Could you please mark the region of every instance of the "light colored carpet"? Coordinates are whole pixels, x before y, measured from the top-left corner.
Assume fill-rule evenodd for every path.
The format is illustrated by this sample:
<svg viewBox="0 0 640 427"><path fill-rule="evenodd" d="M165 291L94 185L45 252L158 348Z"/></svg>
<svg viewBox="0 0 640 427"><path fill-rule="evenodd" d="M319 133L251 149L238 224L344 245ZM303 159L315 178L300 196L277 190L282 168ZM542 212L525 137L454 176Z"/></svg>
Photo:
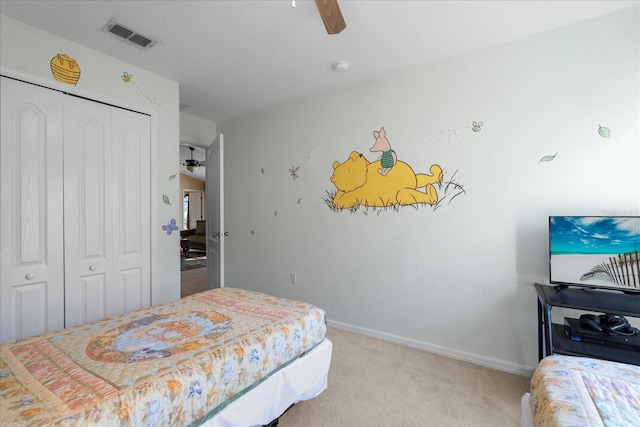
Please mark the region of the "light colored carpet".
<svg viewBox="0 0 640 427"><path fill-rule="evenodd" d="M193 294L207 290L207 268L198 268L186 270L181 271L181 297L185 297Z"/></svg>
<svg viewBox="0 0 640 427"><path fill-rule="evenodd" d="M314 399L296 404L280 417L279 427L338 427L383 426L387 427L430 426L445 427L518 426L520 422L520 398L528 390L529 378L503 372L463 362L437 355L333 328L329 328L327 336L333 343L333 350L328 389Z"/></svg>
<svg viewBox="0 0 640 427"><path fill-rule="evenodd" d="M206 262L207 260L206 255L197 255L189 254L187 258L183 257L180 258L181 266L181 271L198 268L206 267Z"/></svg>

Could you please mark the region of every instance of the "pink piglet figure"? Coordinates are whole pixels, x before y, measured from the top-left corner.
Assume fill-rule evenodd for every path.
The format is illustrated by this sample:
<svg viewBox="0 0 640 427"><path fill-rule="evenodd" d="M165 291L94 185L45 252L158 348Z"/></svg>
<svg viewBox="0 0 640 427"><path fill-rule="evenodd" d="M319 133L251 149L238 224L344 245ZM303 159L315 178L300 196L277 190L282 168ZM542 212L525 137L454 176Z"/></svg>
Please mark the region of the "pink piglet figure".
<svg viewBox="0 0 640 427"><path fill-rule="evenodd" d="M374 145L370 149L371 152L382 152L382 155L377 159L382 161L380 162L382 167L377 170L381 175L386 176L389 170L396 164L397 158L396 152L392 150L389 142L386 137L386 133L383 126L380 131L373 131L373 135L376 139Z"/></svg>

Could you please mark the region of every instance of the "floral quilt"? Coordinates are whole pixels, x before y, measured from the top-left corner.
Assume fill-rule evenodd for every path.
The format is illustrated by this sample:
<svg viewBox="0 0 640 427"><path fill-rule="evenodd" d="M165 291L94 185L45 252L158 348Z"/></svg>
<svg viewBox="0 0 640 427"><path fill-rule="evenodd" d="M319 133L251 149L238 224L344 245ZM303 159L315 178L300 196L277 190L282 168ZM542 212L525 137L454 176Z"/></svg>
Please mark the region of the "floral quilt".
<svg viewBox="0 0 640 427"><path fill-rule="evenodd" d="M324 311L309 304L270 296L255 292L230 288L220 288L191 296L177 301L80 327L0 346L0 426L91 425L128 426L159 426L196 424L209 418L233 400L280 368L314 347L324 339L326 328Z"/></svg>
<svg viewBox="0 0 640 427"><path fill-rule="evenodd" d="M541 360L531 380L531 407L535 426L541 427L566 426L581 427L593 426L640 427L640 366L606 361L583 357L553 355Z"/></svg>

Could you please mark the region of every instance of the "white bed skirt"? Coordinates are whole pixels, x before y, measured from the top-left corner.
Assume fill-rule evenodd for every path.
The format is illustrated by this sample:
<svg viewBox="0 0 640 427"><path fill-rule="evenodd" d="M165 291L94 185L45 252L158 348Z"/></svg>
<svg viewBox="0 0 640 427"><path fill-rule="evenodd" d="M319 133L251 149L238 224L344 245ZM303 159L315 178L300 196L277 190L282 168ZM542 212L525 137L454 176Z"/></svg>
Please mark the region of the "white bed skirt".
<svg viewBox="0 0 640 427"><path fill-rule="evenodd" d="M521 427L533 427L534 425L532 413L530 403L530 393L525 393L521 399Z"/></svg>
<svg viewBox="0 0 640 427"><path fill-rule="evenodd" d="M222 427L259 426L266 425L281 415L291 405L298 402L314 398L327 388L328 374L332 351L332 343L327 338L311 351L272 375L260 384L230 404L212 418L201 425L207 427Z"/></svg>

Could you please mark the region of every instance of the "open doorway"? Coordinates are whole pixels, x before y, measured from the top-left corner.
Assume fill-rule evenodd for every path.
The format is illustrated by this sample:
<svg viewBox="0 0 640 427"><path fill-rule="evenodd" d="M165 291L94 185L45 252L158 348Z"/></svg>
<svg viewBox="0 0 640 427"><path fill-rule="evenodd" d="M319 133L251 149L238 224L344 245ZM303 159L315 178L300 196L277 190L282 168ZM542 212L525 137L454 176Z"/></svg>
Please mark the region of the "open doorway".
<svg viewBox="0 0 640 427"><path fill-rule="evenodd" d="M180 237L181 298L207 289L206 222L206 164L205 159L206 153L204 148L195 147L191 145L181 144L180 149L180 183L182 198L182 218L180 222Z"/></svg>

